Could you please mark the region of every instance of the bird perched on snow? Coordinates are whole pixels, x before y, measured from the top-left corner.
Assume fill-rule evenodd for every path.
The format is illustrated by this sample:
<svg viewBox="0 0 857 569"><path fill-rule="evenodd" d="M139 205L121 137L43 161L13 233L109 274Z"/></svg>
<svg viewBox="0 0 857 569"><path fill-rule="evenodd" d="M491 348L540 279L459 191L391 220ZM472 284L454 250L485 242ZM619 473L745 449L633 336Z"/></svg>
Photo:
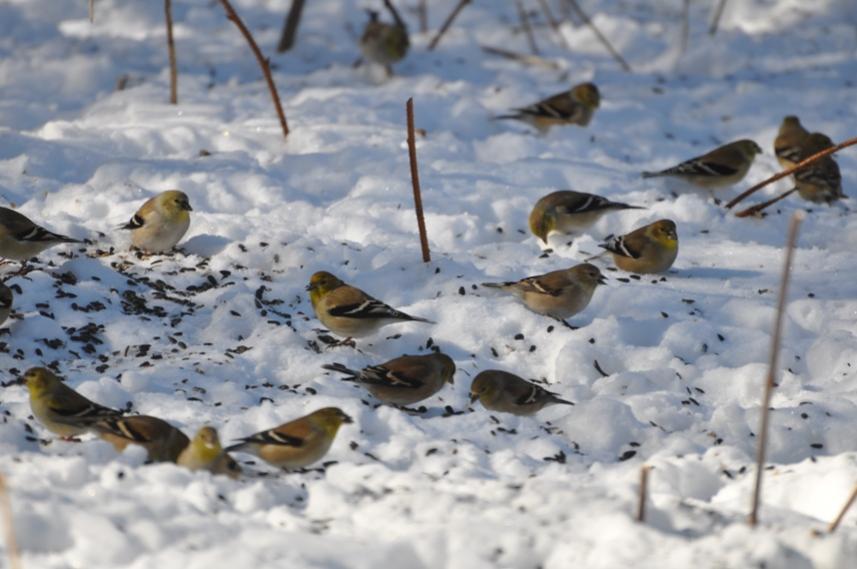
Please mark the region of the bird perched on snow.
<svg viewBox="0 0 857 569"><path fill-rule="evenodd" d="M517 415L531 415L552 404L574 405L574 403L563 399L551 392L514 374L499 370L486 370L478 374L473 380L470 390L471 404L478 400L487 410L510 413Z"/></svg>
<svg viewBox="0 0 857 569"><path fill-rule="evenodd" d="M176 462L183 450L189 445L190 441L185 434L165 421L152 416L140 415L117 417L103 419L93 424L93 430L102 439L112 444L117 452L122 452L127 446L132 444L141 446L146 449L149 462Z"/></svg>
<svg viewBox="0 0 857 569"><path fill-rule="evenodd" d="M789 115L784 118L774 142L774 151L778 161L783 169L787 169L792 167L798 163L803 152L805 140L809 136L809 132L802 126L798 117L793 115Z"/></svg>
<svg viewBox="0 0 857 569"><path fill-rule="evenodd" d="M671 267L677 257L678 249L678 240L676 224L672 220L663 219L637 229L627 234L611 238L600 246L613 254L614 262L618 268L628 272L637 273L657 273L666 271Z"/></svg>
<svg viewBox="0 0 857 569"><path fill-rule="evenodd" d="M12 290L4 283L0 282L0 326L6 321L10 314L14 296Z"/></svg>
<svg viewBox="0 0 857 569"><path fill-rule="evenodd" d="M210 426L204 426L198 430L195 436L179 455L177 460L177 464L191 470L206 470L215 474L222 474L234 479L240 475L241 468L236 461L223 450L216 429Z"/></svg>
<svg viewBox="0 0 857 569"><path fill-rule="evenodd" d="M540 133L544 134L548 132L552 126L569 125L575 124L584 127L588 125L594 113L600 105L600 92L595 84L588 82L575 85L569 90L551 96L528 106L514 109L514 113L494 117L498 120L513 119L523 121L538 129Z"/></svg>
<svg viewBox="0 0 857 569"><path fill-rule="evenodd" d="M94 423L102 419L119 417L121 412L98 404L91 401L63 383L61 379L50 370L43 367L32 367L25 372L22 379L28 390L31 409L35 418L53 433L65 438L69 438L88 432Z"/></svg>
<svg viewBox="0 0 857 569"><path fill-rule="evenodd" d="M380 401L393 405L406 406L427 399L442 389L447 382L452 384L456 366L450 357L440 352L426 355L404 355L379 365L369 366L357 371L348 368L342 364L337 363L321 366L325 369L345 374L348 380L358 382Z"/></svg>
<svg viewBox="0 0 857 569"><path fill-rule="evenodd" d="M572 191L556 191L545 196L538 200L529 216L529 226L533 234L547 244L549 233L556 232L566 234L580 233L592 225L608 212L629 209L644 209L640 207L618 202L613 202L603 197L587 193Z"/></svg>
<svg viewBox="0 0 857 569"><path fill-rule="evenodd" d="M122 229L132 230L132 242L133 246L149 253L156 253L169 251L180 241L189 227L191 206L187 194L177 190L169 190L156 195L145 202Z"/></svg>
<svg viewBox="0 0 857 569"><path fill-rule="evenodd" d="M240 443L225 448L226 452L236 451L252 454L275 466L287 469L296 469L305 467L321 459L328 451L341 425L354 422L351 418L338 408L329 407L320 409L312 413L269 430L259 432L242 439Z"/></svg>
<svg viewBox="0 0 857 569"><path fill-rule="evenodd" d="M25 216L11 209L4 207L0 207L0 257L24 262L52 246L64 243L82 243L82 241L66 236L52 232L36 224Z"/></svg>
<svg viewBox="0 0 857 569"><path fill-rule="evenodd" d="M388 77L393 76L392 65L405 57L409 48L409 36L406 24L389 0L385 0L385 5L393 17L394 23L387 23L380 20L378 11L368 11L369 19L360 38L360 47L363 58L369 61L383 66Z"/></svg>
<svg viewBox="0 0 857 569"><path fill-rule="evenodd" d="M845 196L842 189L842 176L838 165L831 155L829 155L818 159L808 166L794 173L795 189L802 198L817 203L830 203ZM802 153L798 155L798 162L802 161L823 150L834 146L833 141L823 133L812 133L804 140Z"/></svg>
<svg viewBox="0 0 857 569"><path fill-rule="evenodd" d="M642 176L646 178L668 176L680 179L702 188L715 189L730 186L742 180L749 170L756 155L762 151L758 144L751 140L743 139L719 147L703 155L692 158L673 167L657 172L643 172Z"/></svg>
<svg viewBox="0 0 857 569"><path fill-rule="evenodd" d="M433 323L429 320L412 316L397 310L370 296L361 290L346 284L337 277L326 271L320 271L312 275L307 289L310 293L311 302L317 317L329 330L338 335L348 338L369 336L383 326L391 323L412 321L416 322Z"/></svg>
<svg viewBox="0 0 857 569"><path fill-rule="evenodd" d="M555 271L514 281L499 283L481 283L484 287L497 288L519 297L528 308L537 313L553 317L562 321L584 310L589 303L594 292L599 284L606 284L605 278L597 267L589 263L583 263L567 269Z"/></svg>

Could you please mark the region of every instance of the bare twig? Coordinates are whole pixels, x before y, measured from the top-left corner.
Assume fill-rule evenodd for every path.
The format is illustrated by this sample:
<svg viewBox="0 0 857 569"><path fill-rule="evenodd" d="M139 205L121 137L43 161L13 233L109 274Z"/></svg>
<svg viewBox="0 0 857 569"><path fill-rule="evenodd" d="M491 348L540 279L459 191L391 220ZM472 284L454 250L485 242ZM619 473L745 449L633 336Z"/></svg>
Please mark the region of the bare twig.
<svg viewBox="0 0 857 569"><path fill-rule="evenodd" d="M413 98L408 98L406 105L407 129L407 139L410 163L410 168L414 198L416 214L418 225L423 262L430 262L430 255L422 204L415 141L414 115L413 106Z"/></svg>
<svg viewBox="0 0 857 569"><path fill-rule="evenodd" d="M227 18L233 22L239 29L247 41L257 60L262 70L270 91L277 114L283 131L284 137L288 137L289 131L285 115L282 108L277 90L271 74L269 62L263 55L249 30L248 30L231 5L228 0L220 0L227 14Z"/></svg>
<svg viewBox="0 0 857 569"><path fill-rule="evenodd" d="M277 47L277 52L282 53L287 51L293 47L303 11L305 0L293 0L289 11L285 20L283 29Z"/></svg>
<svg viewBox="0 0 857 569"><path fill-rule="evenodd" d="M396 24L402 28L407 28L407 25L393 4L391 0L383 0L384 5L390 14Z"/></svg>
<svg viewBox="0 0 857 569"><path fill-rule="evenodd" d="M560 27L559 21L555 18L547 0L538 0L540 6L545 18L565 48L570 47L566 39L562 33Z"/></svg>
<svg viewBox="0 0 857 569"><path fill-rule="evenodd" d="M89 0L88 5L88 11L89 19L90 23L94 23L94 0Z"/></svg>
<svg viewBox="0 0 857 569"><path fill-rule="evenodd" d="M6 529L5 536L7 556L9 557L10 569L21 569L22 567L20 556L20 552L18 547L14 530L14 525L13 514L11 506L11 499L5 477L0 474L0 509L2 509L2 515Z"/></svg>
<svg viewBox="0 0 857 569"><path fill-rule="evenodd" d="M835 519L829 524L828 529L828 533L833 533L837 528L854 502L857 501L857 486L856 484L849 498L844 505Z"/></svg>
<svg viewBox="0 0 857 569"><path fill-rule="evenodd" d="M761 411L756 460L756 469L751 511L748 520L749 526L755 526L758 521L758 514L766 453L771 398L775 383L781 340L782 325L788 293L788 287L792 261L800 224L804 217L804 213L800 211L793 215L790 222L783 269L780 285L777 308L772 334L767 376L765 381L760 413Z"/></svg>
<svg viewBox="0 0 857 569"><path fill-rule="evenodd" d="M515 0L521 27L524 31L527 38L530 50L533 54L539 54L539 50L535 40L527 11L524 8L520 0Z"/></svg>
<svg viewBox="0 0 857 569"><path fill-rule="evenodd" d="M426 33L428 30L428 17L427 0L419 0L417 7L417 11L419 24L419 29L421 33Z"/></svg>
<svg viewBox="0 0 857 569"><path fill-rule="evenodd" d="M709 30L709 34L713 36L718 30L720 20L724 11L727 0L720 0L717 6L713 17L710 24Z"/></svg>
<svg viewBox="0 0 857 569"><path fill-rule="evenodd" d="M797 186L773 198L745 209L736 213L736 217L747 217L759 213L770 206L784 199L798 190Z"/></svg>
<svg viewBox="0 0 857 569"><path fill-rule="evenodd" d="M502 57L516 61L523 64L546 68L552 70L561 70L562 66L556 62L536 55L522 54L504 49L495 47L482 45L481 49L486 53Z"/></svg>
<svg viewBox="0 0 857 569"><path fill-rule="evenodd" d="M170 70L170 103L174 105L178 104L177 91L177 65L174 38L173 35L173 23L171 9L171 0L165 0L164 3L168 54Z"/></svg>
<svg viewBox="0 0 857 569"><path fill-rule="evenodd" d="M603 34L594 24L587 14L583 12L576 0L566 0L566 2L581 21L583 21L592 31L612 56L620 65L626 71L631 72L631 67L627 62Z"/></svg>
<svg viewBox="0 0 857 569"><path fill-rule="evenodd" d="M688 46L689 36L689 12L690 0L683 0L682 23L681 44L680 46L682 54L686 52Z"/></svg>
<svg viewBox="0 0 857 569"><path fill-rule="evenodd" d="M726 208L730 209L757 191L768 185L810 165L821 158L827 156L847 147L857 144L857 137L854 137L833 146L825 149L803 160L791 168L787 169L764 180L753 186L726 204Z"/></svg>
<svg viewBox="0 0 857 569"><path fill-rule="evenodd" d="M470 0L460 0L459 2L447 18L437 33L428 45L428 51L433 51L463 8L472 1Z"/></svg>
<svg viewBox="0 0 857 569"><path fill-rule="evenodd" d="M640 472L640 481L637 512L636 520L641 523L645 521L646 504L648 489L648 482L649 472L652 467L647 465L642 465Z"/></svg>

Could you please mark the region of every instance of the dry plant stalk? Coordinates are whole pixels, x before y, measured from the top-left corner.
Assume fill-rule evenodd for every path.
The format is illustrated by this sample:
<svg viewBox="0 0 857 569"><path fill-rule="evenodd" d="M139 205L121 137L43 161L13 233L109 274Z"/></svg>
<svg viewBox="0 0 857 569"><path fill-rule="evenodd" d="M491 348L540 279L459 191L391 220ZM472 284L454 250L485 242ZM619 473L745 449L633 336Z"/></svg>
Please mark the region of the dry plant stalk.
<svg viewBox="0 0 857 569"><path fill-rule="evenodd" d="M516 61L523 64L546 68L552 70L558 71L562 69L561 65L555 61L550 60L539 56L527 54L522 54L501 48L491 46L481 45L482 51L489 54L495 55Z"/></svg>
<svg viewBox="0 0 857 569"><path fill-rule="evenodd" d="M683 55L687 50L689 38L689 12L690 0L683 0L682 19L681 42L680 48Z"/></svg>
<svg viewBox="0 0 857 569"><path fill-rule="evenodd" d="M566 0L566 2L581 21L583 21L592 31L612 56L620 65L624 70L630 72L631 68L627 62L603 34L594 24L587 14L583 12L576 0Z"/></svg>
<svg viewBox="0 0 857 569"><path fill-rule="evenodd" d="M419 29L421 33L426 33L428 30L428 17L427 0L420 0L417 6L417 10L419 25Z"/></svg>
<svg viewBox="0 0 857 569"><path fill-rule="evenodd" d="M857 486L856 484L849 498L844 505L835 519L829 524L828 529L828 533L833 533L837 528L854 502L857 501Z"/></svg>
<svg viewBox="0 0 857 569"><path fill-rule="evenodd" d="M649 473L652 467L647 465L642 465L640 473L640 481L638 503L636 520L641 523L645 521L646 504L647 498Z"/></svg>
<svg viewBox="0 0 857 569"><path fill-rule="evenodd" d="M10 565L10 569L21 569L22 567L19 548L18 548L14 530L13 515L11 504L11 499L5 477L0 474L0 509L2 509L2 515L6 529L6 550Z"/></svg>
<svg viewBox="0 0 857 569"><path fill-rule="evenodd" d="M757 524L766 451L770 413L770 402L775 385L777 362L778 362L781 343L782 324L788 292L788 287L792 262L800 224L805 216L804 212L798 211L791 217L787 241L785 259L782 273L776 314L772 334L767 376L765 381L761 407L760 425L758 432L758 442L756 458L756 471L751 511L748 517L748 524L753 527Z"/></svg>
<svg viewBox="0 0 857 569"><path fill-rule="evenodd" d="M293 47L304 7L305 0L293 0L289 12L288 12L277 48L277 53L282 53L287 51Z"/></svg>
<svg viewBox="0 0 857 569"><path fill-rule="evenodd" d="M565 48L569 48L570 47L566 39L561 32L560 25L557 19L555 18L547 0L538 0L540 6L545 18Z"/></svg>
<svg viewBox="0 0 857 569"><path fill-rule="evenodd" d="M416 214L418 225L422 255L422 260L427 263L431 261L422 204L418 167L416 153L413 102L413 98L409 98L406 103L407 131L407 140L409 153L410 167Z"/></svg>
<svg viewBox="0 0 857 569"><path fill-rule="evenodd" d="M227 18L233 22L238 28L247 41L257 60L262 70L268 86L283 132L284 137L287 137L289 133L287 122L282 108L277 90L271 74L270 67L268 59L264 57L259 48L252 35L231 5L228 0L220 0L227 14Z"/></svg>
<svg viewBox="0 0 857 569"><path fill-rule="evenodd" d="M433 51L454 21L462 9L472 1L470 0L460 0L459 2L444 22L440 29L428 45L428 51Z"/></svg>
<svg viewBox="0 0 857 569"><path fill-rule="evenodd" d="M844 148L857 144L857 136L846 140L829 148L823 150L803 160L791 168L787 169L764 180L753 186L726 204L725 208L730 209L754 193L768 185L792 174L799 170L803 169L820 159L824 157L832 154ZM736 216L743 217L749 214L744 212L739 212Z"/></svg>
<svg viewBox="0 0 857 569"><path fill-rule="evenodd" d="M88 5L88 14L90 23L94 23L94 0L89 0Z"/></svg>
<svg viewBox="0 0 857 569"><path fill-rule="evenodd" d="M527 38L530 49L533 54L539 54L539 50L534 37L528 14L519 0L515 0L521 27L524 31Z"/></svg>
<svg viewBox="0 0 857 569"><path fill-rule="evenodd" d="M173 32L173 23L171 9L171 0L165 0L164 5L165 13L166 29L168 52L170 71L170 103L174 105L178 104L177 89L177 64Z"/></svg>
<svg viewBox="0 0 857 569"><path fill-rule="evenodd" d="M709 34L713 36L718 30L720 20L724 11L727 0L719 0L719 3L717 7L711 22L709 29Z"/></svg>

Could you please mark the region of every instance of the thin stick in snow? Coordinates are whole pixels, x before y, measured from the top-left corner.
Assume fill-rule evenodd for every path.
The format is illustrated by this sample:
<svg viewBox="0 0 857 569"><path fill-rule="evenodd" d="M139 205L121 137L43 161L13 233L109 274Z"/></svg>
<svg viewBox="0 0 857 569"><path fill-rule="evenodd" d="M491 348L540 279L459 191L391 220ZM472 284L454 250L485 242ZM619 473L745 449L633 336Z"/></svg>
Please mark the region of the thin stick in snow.
<svg viewBox="0 0 857 569"><path fill-rule="evenodd" d="M178 104L177 93L177 65L175 47L173 33L173 23L171 9L171 0L165 0L164 5L165 12L166 30L169 63L170 69L170 103L174 105Z"/></svg>
<svg viewBox="0 0 857 569"><path fill-rule="evenodd" d="M709 30L709 34L713 36L718 30L720 20L724 11L727 0L719 0L718 4L710 25Z"/></svg>
<svg viewBox="0 0 857 569"><path fill-rule="evenodd" d="M765 382L761 405L760 425L758 432L758 442L756 458L756 469L751 511L748 518L749 526L755 526L758 522L758 515L767 444L771 397L775 386L776 372L781 343L782 324L787 297L789 280L793 256L800 224L805 216L804 211L799 211L792 215L790 222L783 269L782 273L776 314L772 334L767 376Z"/></svg>
<svg viewBox="0 0 857 569"><path fill-rule="evenodd" d="M689 12L690 0L683 0L682 21L681 48L681 52L682 54L686 52L688 46L689 36Z"/></svg>
<svg viewBox="0 0 857 569"><path fill-rule="evenodd" d="M620 65L626 71L631 72L631 67L627 62L612 45L606 37L594 24L587 14L583 12L576 0L566 0L566 2L576 14L578 18L586 24L592 31L612 56Z"/></svg>
<svg viewBox="0 0 857 569"><path fill-rule="evenodd" d="M637 512L636 520L641 523L645 521L646 503L647 499L649 470L650 471L652 466L642 465L640 473L640 481Z"/></svg>
<svg viewBox="0 0 857 569"><path fill-rule="evenodd" d="M286 18L279 42L277 48L277 53L282 53L287 51L293 47L304 7L305 0L293 0L292 4Z"/></svg>
<svg viewBox="0 0 857 569"><path fill-rule="evenodd" d="M566 39L563 35L560 28L560 24L554 16L547 1L548 0L538 0L539 3L544 16L564 47L568 48L570 47Z"/></svg>
<svg viewBox="0 0 857 569"><path fill-rule="evenodd" d="M245 38L254 54L262 70L270 91L277 114L283 131L284 137L288 137L289 131L287 123L271 73L268 59L264 57L250 32L239 17L231 5L228 0L220 0L227 14L227 18L235 24Z"/></svg>
<svg viewBox="0 0 857 569"><path fill-rule="evenodd" d="M837 528L853 503L857 500L857 486L856 484L849 498L844 505L837 516L830 524L828 527L828 532L833 533Z"/></svg>
<svg viewBox="0 0 857 569"><path fill-rule="evenodd" d="M406 105L407 129L407 139L409 154L410 168L415 205L423 262L430 262L430 255L422 204L417 160L416 153L413 102L413 98L408 98Z"/></svg>
<svg viewBox="0 0 857 569"><path fill-rule="evenodd" d="M527 38L530 49L533 54L539 54L539 50L534 37L531 25L530 24L529 17L520 0L515 0L516 5L521 26L524 31Z"/></svg>
<svg viewBox="0 0 857 569"><path fill-rule="evenodd" d="M456 6L446 19L438 32L428 45L428 51L433 51L447 31L459 13L471 0L460 0Z"/></svg>
<svg viewBox="0 0 857 569"><path fill-rule="evenodd" d="M418 18L419 24L419 29L421 33L426 33L428 30L428 17L427 0L419 0L417 7Z"/></svg>
<svg viewBox="0 0 857 569"><path fill-rule="evenodd" d="M89 19L90 23L94 23L94 0L89 0L88 5L88 11Z"/></svg>
<svg viewBox="0 0 857 569"><path fill-rule="evenodd" d="M2 509L2 516L6 530L5 533L6 549L11 569L21 569L22 567L19 548L18 548L14 530L14 522L11 504L11 499L4 475L0 475L0 509Z"/></svg>

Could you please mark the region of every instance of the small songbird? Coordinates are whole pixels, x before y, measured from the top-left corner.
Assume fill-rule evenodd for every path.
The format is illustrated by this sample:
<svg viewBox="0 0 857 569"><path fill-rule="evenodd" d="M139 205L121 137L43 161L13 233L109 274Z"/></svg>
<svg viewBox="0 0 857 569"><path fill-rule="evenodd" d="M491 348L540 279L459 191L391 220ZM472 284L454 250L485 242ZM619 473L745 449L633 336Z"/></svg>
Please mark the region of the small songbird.
<svg viewBox="0 0 857 569"><path fill-rule="evenodd" d="M100 438L112 444L117 452L122 452L127 446L132 444L141 446L146 449L149 462L176 462L183 450L189 445L190 441L185 434L165 421L152 416L140 415L107 418L94 423L93 430Z"/></svg>
<svg viewBox="0 0 857 569"><path fill-rule="evenodd" d="M519 297L528 308L537 313L553 317L562 321L584 310L589 303L594 292L599 284L606 284L605 278L597 267L589 263L583 263L567 269L555 271L514 281L499 283L481 283L484 287L498 288Z"/></svg>
<svg viewBox="0 0 857 569"><path fill-rule="evenodd" d="M496 116L496 120L514 119L525 122L536 128L540 133L545 134L554 126L567 125L578 125L584 128L588 125L599 106L601 97L599 90L595 84L586 82L574 86L569 90L551 96L528 106L514 109L512 114Z"/></svg>
<svg viewBox="0 0 857 569"><path fill-rule="evenodd" d="M410 44L407 26L389 0L385 0L385 5L394 19L394 23L387 23L380 20L378 12L372 10L368 11L369 19L360 38L360 48L363 58L369 61L383 66L388 77L393 76L392 64L396 63L405 57L409 49Z"/></svg>
<svg viewBox="0 0 857 569"><path fill-rule="evenodd" d="M132 231L132 242L133 246L149 253L158 253L172 250L188 230L190 219L189 213L192 209L187 194L177 190L170 190L161 193L149 199L140 207L127 224L120 228Z"/></svg>
<svg viewBox="0 0 857 569"><path fill-rule="evenodd" d="M529 226L533 234L547 244L549 234L553 232L565 234L575 234L580 233L595 223L605 214L609 212L630 209L645 209L641 207L618 202L613 202L600 196L576 191L557 191L543 197L537 201L529 217Z"/></svg>
<svg viewBox="0 0 857 569"><path fill-rule="evenodd" d="M817 203L829 203L845 197L842 187L842 176L838 165L832 156L826 156L818 159L808 166L794 173L795 189L799 195L806 200ZM833 142L828 136L816 132L807 136L803 143L803 150L798 156L798 162L806 159L821 151L834 146Z"/></svg>
<svg viewBox="0 0 857 569"><path fill-rule="evenodd" d="M354 381L362 385L379 400L385 403L402 406L410 405L428 398L440 391L446 383L452 384L456 366L450 357L442 353L434 353L426 355L404 355L379 365L369 366L357 372L339 363L321 366L325 369L348 375L347 380Z"/></svg>
<svg viewBox="0 0 857 569"><path fill-rule="evenodd" d="M25 216L11 209L4 207L0 207L0 257L25 262L50 247L64 243L82 243L82 241L66 236L52 232L36 224Z"/></svg>
<svg viewBox="0 0 857 569"><path fill-rule="evenodd" d="M793 115L789 115L784 118L774 142L774 151L778 161L783 169L787 169L792 167L798 163L803 152L805 140L809 136L809 132L802 126L798 117Z"/></svg>
<svg viewBox="0 0 857 569"><path fill-rule="evenodd" d="M473 380L470 390L470 399L472 404L478 400L487 410L509 413L526 416L534 414L549 405L556 404L574 405L574 403L563 399L540 386L511 373L499 370L486 370L478 374Z"/></svg>
<svg viewBox="0 0 857 569"><path fill-rule="evenodd" d="M89 431L94 423L102 419L119 417L121 412L98 404L91 401L63 383L61 379L50 370L43 367L32 367L25 372L22 379L28 390L31 409L35 418L53 433L68 439Z"/></svg>
<svg viewBox="0 0 857 569"><path fill-rule="evenodd" d="M234 479L239 477L241 473L241 468L236 461L223 450L216 429L210 426L204 426L198 430L195 436L179 455L177 460L177 464L191 470L206 470L214 474L222 474Z"/></svg>
<svg viewBox="0 0 857 569"><path fill-rule="evenodd" d="M361 290L346 284L340 279L328 272L322 271L313 274L307 287L314 310L321 323L334 333L347 338L365 337L372 334L383 326L394 323L410 321L428 323L433 323L432 321L412 316L397 310L370 296Z"/></svg>
<svg viewBox="0 0 857 569"><path fill-rule="evenodd" d="M328 451L341 425L354 422L351 418L338 408L329 407L320 409L305 416L269 430L259 432L242 439L240 443L225 448L226 452L238 451L254 455L277 467L288 469L297 469L305 467L321 459Z"/></svg>
<svg viewBox="0 0 857 569"><path fill-rule="evenodd" d="M5 283L0 282L0 326L4 323L10 315L14 297L13 292Z"/></svg>
<svg viewBox="0 0 857 569"><path fill-rule="evenodd" d="M713 189L730 186L742 180L748 172L756 155L762 152L758 144L751 140L743 139L719 147L703 155L690 159L670 168L656 172L642 172L643 178L668 176L677 178L702 188Z"/></svg>
<svg viewBox="0 0 857 569"><path fill-rule="evenodd" d="M637 273L657 273L666 271L673 265L678 253L678 240L676 224L673 220L663 219L635 230L625 235L613 237L600 246L613 254L614 262L618 268L628 272Z"/></svg>

